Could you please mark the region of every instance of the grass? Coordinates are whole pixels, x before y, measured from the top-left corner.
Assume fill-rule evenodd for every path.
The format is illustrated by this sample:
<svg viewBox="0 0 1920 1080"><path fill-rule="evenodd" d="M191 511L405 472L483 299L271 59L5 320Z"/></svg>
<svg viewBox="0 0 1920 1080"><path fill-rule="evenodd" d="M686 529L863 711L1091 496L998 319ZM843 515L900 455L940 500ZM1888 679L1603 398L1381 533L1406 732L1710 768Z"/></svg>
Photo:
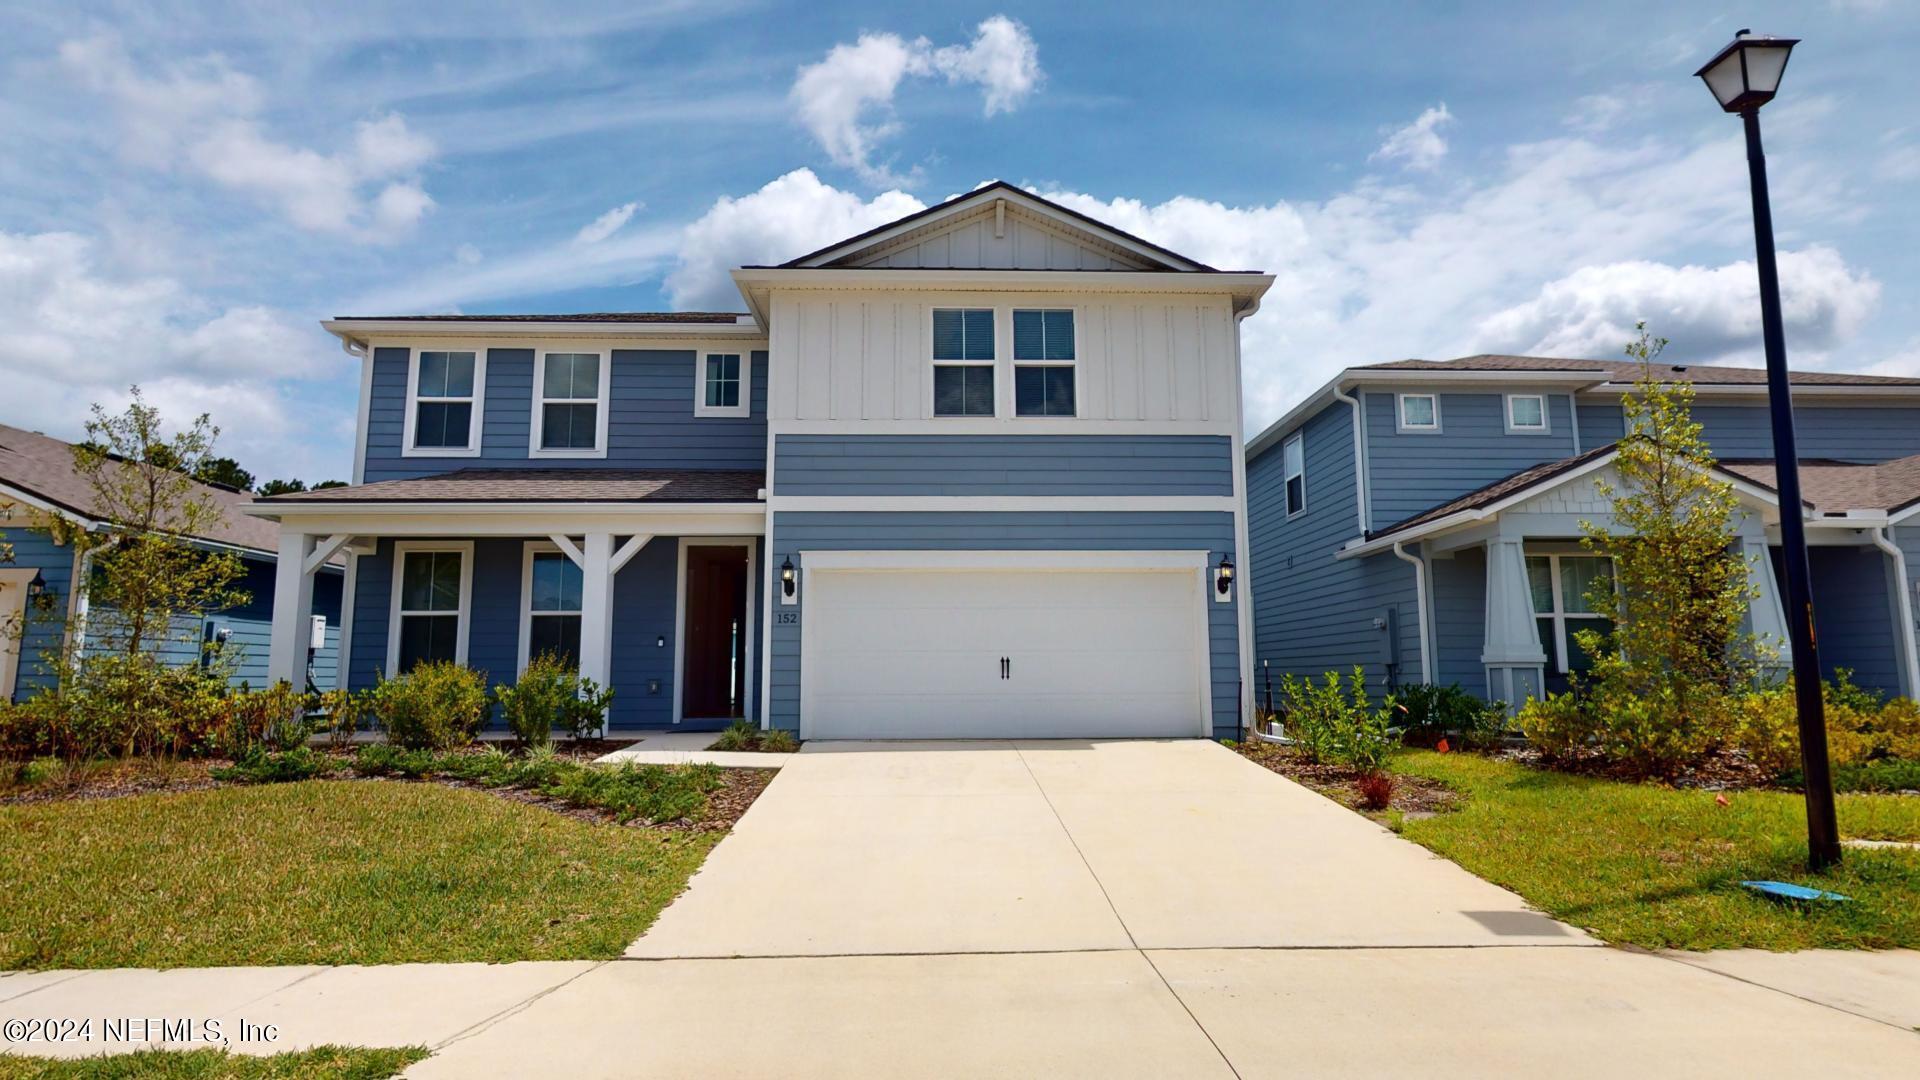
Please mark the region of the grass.
<svg viewBox="0 0 1920 1080"><path fill-rule="evenodd" d="M262 1056L240 1055L217 1049L182 1051L146 1051L66 1059L0 1054L0 1080L229 1080L376 1080L397 1075L402 1069L429 1056L422 1048L372 1049L323 1046L299 1052Z"/></svg>
<svg viewBox="0 0 1920 1080"><path fill-rule="evenodd" d="M0 876L9 900L0 907L0 968L85 968L610 958L618 955L680 891L718 838L716 834L596 825L478 791L433 784L313 781L168 794L0 807Z"/></svg>
<svg viewBox="0 0 1920 1080"><path fill-rule="evenodd" d="M1630 784L1543 771L1472 755L1417 751L1395 757L1395 771L1440 780L1465 794L1465 805L1455 812L1397 823L1402 835L1517 893L1538 908L1616 943L1655 948L1713 949L1920 948L1920 851L1848 849L1840 868L1815 876L1806 870L1804 802L1796 794L1772 791L1729 792L1722 807L1713 792ZM1843 837L1920 841L1920 797L1886 795L1842 795L1837 807ZM1737 886L1742 879L1776 879L1821 886L1855 898L1853 903L1806 908L1767 901Z"/></svg>

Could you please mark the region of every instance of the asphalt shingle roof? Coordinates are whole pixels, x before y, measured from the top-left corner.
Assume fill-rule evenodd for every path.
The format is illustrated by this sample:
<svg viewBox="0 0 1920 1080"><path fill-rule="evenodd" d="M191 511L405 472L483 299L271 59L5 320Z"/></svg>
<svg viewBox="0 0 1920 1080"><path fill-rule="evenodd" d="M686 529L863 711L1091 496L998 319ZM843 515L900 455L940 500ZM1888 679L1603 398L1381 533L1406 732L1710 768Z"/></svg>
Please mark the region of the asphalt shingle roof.
<svg viewBox="0 0 1920 1080"><path fill-rule="evenodd" d="M1517 472L1470 492L1367 534L1372 539L1411 529L1465 511L1483 508L1511 495L1539 485L1613 451L1617 444L1610 443L1575 456L1541 464Z"/></svg>
<svg viewBox="0 0 1920 1080"><path fill-rule="evenodd" d="M655 470L587 468L469 468L428 477L379 481L366 484L293 493L258 500L258 504L387 502L398 503L474 502L742 502L758 502L758 493L766 485L763 471Z"/></svg>
<svg viewBox="0 0 1920 1080"><path fill-rule="evenodd" d="M508 314L447 314L368 316L337 316L336 321L553 322L612 323L693 323L732 324L749 317L747 313L717 312L593 312L589 313Z"/></svg>
<svg viewBox="0 0 1920 1080"><path fill-rule="evenodd" d="M1865 510L1895 511L1920 502L1920 454L1877 464L1848 463L1826 459L1802 459L1799 464L1802 497L1820 513ZM1772 491L1777 491L1775 465L1771 459L1739 459L1720 462L1722 468Z"/></svg>

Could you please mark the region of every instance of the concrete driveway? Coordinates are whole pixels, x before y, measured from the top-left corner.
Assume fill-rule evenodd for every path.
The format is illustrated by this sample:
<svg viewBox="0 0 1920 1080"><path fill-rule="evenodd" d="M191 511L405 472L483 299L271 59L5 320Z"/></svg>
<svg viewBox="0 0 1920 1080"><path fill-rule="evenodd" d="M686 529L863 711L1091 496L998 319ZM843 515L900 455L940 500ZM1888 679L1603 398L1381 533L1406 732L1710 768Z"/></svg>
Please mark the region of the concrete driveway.
<svg viewBox="0 0 1920 1080"><path fill-rule="evenodd" d="M1518 898L1210 742L813 744L791 761L628 958L599 966L452 1040L409 1076L1247 1076L1284 1075L1559 1076L1789 1074L1910 1076L1920 1043L1912 1031L1669 959L1615 950L1527 909Z"/></svg>

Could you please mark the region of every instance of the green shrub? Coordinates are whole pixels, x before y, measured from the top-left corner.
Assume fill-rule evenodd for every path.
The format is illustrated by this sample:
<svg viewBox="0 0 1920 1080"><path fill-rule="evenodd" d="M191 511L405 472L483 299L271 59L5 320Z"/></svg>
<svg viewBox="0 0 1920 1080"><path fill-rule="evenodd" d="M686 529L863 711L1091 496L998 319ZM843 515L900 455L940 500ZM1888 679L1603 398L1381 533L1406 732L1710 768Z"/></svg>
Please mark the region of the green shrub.
<svg viewBox="0 0 1920 1080"><path fill-rule="evenodd" d="M742 717L733 721L726 729L722 731L710 748L714 751L729 752L739 752L757 750L761 733L758 727Z"/></svg>
<svg viewBox="0 0 1920 1080"><path fill-rule="evenodd" d="M1326 672L1321 683L1288 675L1283 678L1285 717L1283 729L1311 761L1339 764L1365 773L1382 767L1395 744L1390 719L1402 712L1394 696L1388 695L1377 709L1372 703L1366 687L1364 667L1356 666L1344 685L1340 672Z"/></svg>
<svg viewBox="0 0 1920 1080"><path fill-rule="evenodd" d="M1878 793L1920 791L1920 760L1901 758L1884 758L1858 764L1839 766L1832 771L1835 789L1841 792L1871 792ZM1782 779L1798 787L1803 780L1797 770Z"/></svg>
<svg viewBox="0 0 1920 1080"><path fill-rule="evenodd" d="M231 765L210 770L210 774L217 780L245 783L273 783L306 780L332 773L333 768L328 759L308 746L301 745L290 749L272 750L256 747Z"/></svg>
<svg viewBox="0 0 1920 1080"><path fill-rule="evenodd" d="M453 662L435 661L418 664L407 674L393 678L381 678L366 696L367 712L385 729L390 740L403 748L447 750L470 744L485 721L489 710L484 674Z"/></svg>
<svg viewBox="0 0 1920 1080"><path fill-rule="evenodd" d="M1888 759L1920 761L1920 705L1907 698L1896 698L1882 704L1880 695L1854 686L1844 670L1838 679L1823 686L1823 703L1829 758L1836 770ZM1737 726L1736 743L1753 763L1771 776L1797 775L1802 765L1794 684L1790 677L1784 684L1757 690L1742 696L1736 704Z"/></svg>
<svg viewBox="0 0 1920 1080"><path fill-rule="evenodd" d="M762 732L758 748L761 752L776 753L792 753L798 750L798 742L792 733L782 729L769 729Z"/></svg>
<svg viewBox="0 0 1920 1080"><path fill-rule="evenodd" d="M706 794L722 785L720 769L710 765L661 766L624 764L615 766L576 766L540 789L546 795L578 805L607 809L622 823L638 820L652 823L699 819L708 807Z"/></svg>
<svg viewBox="0 0 1920 1080"><path fill-rule="evenodd" d="M533 747L548 745L556 728L568 731L577 740L601 729L613 696L611 688L603 690L592 680L579 676L565 660L549 653L533 658L515 684L494 687L506 723L523 745Z"/></svg>
<svg viewBox="0 0 1920 1080"><path fill-rule="evenodd" d="M1597 742L1595 725L1573 693L1549 694L1545 699L1531 698L1522 706L1515 718L1516 725L1531 745L1549 758L1563 759L1577 752L1591 748Z"/></svg>
<svg viewBox="0 0 1920 1080"><path fill-rule="evenodd" d="M355 771L366 776L400 776L412 779L417 779L433 773L437 759L430 751L419 749L405 749L385 742L363 745L355 755L352 766Z"/></svg>
<svg viewBox="0 0 1920 1080"><path fill-rule="evenodd" d="M314 710L315 702L306 695L295 693L289 681L281 680L262 691L241 690L233 692L226 699L227 726L222 741L222 751L237 761L261 750L285 751L304 746L309 738L319 729L321 718Z"/></svg>
<svg viewBox="0 0 1920 1080"><path fill-rule="evenodd" d="M1505 705L1486 703L1456 685L1417 684L1395 690L1395 699L1404 711L1401 718L1405 741L1411 745L1433 746L1443 737L1455 738L1462 746L1481 746L1491 744L1506 726Z"/></svg>
<svg viewBox="0 0 1920 1080"><path fill-rule="evenodd" d="M225 723L224 700L227 694L224 674L193 665L169 666L150 654L101 653L65 666L57 685L43 688L24 702L0 712L0 752L14 759L48 755L71 761L124 756L198 756L218 748Z"/></svg>

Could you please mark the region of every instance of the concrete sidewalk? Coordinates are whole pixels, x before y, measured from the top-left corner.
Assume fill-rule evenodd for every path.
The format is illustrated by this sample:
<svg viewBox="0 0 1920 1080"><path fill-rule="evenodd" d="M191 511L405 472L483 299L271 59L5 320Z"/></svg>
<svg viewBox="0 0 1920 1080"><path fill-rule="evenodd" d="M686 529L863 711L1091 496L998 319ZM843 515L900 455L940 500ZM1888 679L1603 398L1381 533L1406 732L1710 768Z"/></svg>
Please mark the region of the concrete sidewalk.
<svg viewBox="0 0 1920 1080"><path fill-rule="evenodd" d="M649 732L634 744L608 753L596 759L596 763L615 764L619 763L676 765L681 764L712 764L728 768L753 768L778 769L794 754L778 753L713 751L708 749L720 735L716 732Z"/></svg>

